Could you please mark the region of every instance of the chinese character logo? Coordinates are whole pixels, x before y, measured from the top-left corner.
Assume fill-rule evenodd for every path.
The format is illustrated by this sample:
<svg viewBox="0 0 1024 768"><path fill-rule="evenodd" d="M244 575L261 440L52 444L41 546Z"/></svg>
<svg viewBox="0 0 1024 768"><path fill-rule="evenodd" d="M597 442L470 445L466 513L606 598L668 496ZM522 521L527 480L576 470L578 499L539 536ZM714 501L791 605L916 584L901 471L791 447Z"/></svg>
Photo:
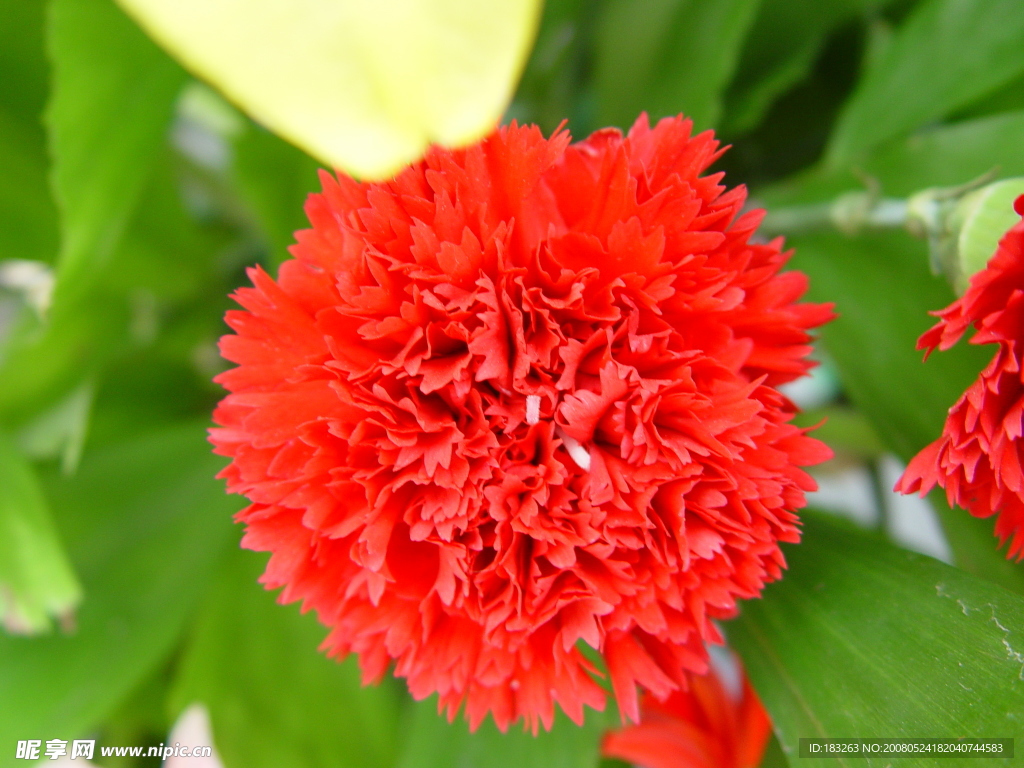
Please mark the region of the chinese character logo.
<svg viewBox="0 0 1024 768"><path fill-rule="evenodd" d="M95 744L95 740L75 740L72 745L72 752L69 758L74 759L81 757L90 760L93 758Z"/></svg>
<svg viewBox="0 0 1024 768"><path fill-rule="evenodd" d="M18 742L16 756L17 759L25 759L34 760L39 758L40 754L41 740L24 740Z"/></svg>

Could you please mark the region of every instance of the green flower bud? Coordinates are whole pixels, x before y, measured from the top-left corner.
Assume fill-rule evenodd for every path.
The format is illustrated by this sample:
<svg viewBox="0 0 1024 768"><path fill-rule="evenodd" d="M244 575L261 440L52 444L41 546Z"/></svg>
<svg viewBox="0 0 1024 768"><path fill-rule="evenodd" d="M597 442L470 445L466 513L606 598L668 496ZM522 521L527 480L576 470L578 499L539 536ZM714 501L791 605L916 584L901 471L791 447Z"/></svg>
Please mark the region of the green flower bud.
<svg viewBox="0 0 1024 768"><path fill-rule="evenodd" d="M950 218L950 229L956 233L956 253L955 274L951 275L956 291L961 294L966 290L971 276L985 267L996 250L1001 237L1021 219L1014 209L1014 200L1024 193L1024 176L995 182L968 194L959 201Z"/></svg>

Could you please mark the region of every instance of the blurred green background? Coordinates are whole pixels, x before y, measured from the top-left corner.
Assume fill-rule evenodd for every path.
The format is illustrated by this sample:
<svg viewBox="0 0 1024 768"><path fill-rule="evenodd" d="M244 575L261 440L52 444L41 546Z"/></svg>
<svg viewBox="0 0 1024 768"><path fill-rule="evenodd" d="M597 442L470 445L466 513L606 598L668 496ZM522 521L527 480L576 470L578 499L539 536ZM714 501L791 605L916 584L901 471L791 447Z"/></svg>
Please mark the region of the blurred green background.
<svg viewBox="0 0 1024 768"><path fill-rule="evenodd" d="M304 220L302 202L317 187L316 162L231 108L210 88L193 80L109 0L0 0L0 593L7 632L0 634L0 766L15 765L16 740L94 738L104 745L161 744L184 707L199 700L210 710L217 747L228 768L598 766L599 736L618 716L591 712L582 730L560 718L550 735L500 734L489 724L473 735L436 717L431 701L413 705L399 682L361 689L354 663L334 664L315 651L326 631L294 606L281 607L255 583L266 556L240 551L230 516L242 506L213 477L222 465L204 440L210 412L222 393L210 380L225 365L215 350L232 289L246 283L246 265L277 266ZM898 198L931 186L960 184L994 169L998 177L1024 175L1024 5L1016 0L548 0L533 53L507 116L552 130L565 119L577 139L606 124L627 128L643 109L654 118L683 112L733 146L716 167L772 211L826 202L869 183ZM787 550L791 572L725 629L777 724L765 765L784 766L799 736L1024 736L1024 570L997 553L990 526L935 499L957 568L909 553L888 541L884 527L864 531L810 514L805 544ZM811 275L811 300L835 302L840 318L821 331L821 352L842 384L833 399L803 417L809 425L831 416L821 433L845 460L875 470L883 452L907 459L939 434L947 410L991 354L965 345L922 363L914 341L953 295L944 281L929 274L926 246L900 230L842 234L825 227L788 238L797 251L790 265ZM156 765L155 759L96 758L101 766ZM803 767L830 763L792 758Z"/></svg>

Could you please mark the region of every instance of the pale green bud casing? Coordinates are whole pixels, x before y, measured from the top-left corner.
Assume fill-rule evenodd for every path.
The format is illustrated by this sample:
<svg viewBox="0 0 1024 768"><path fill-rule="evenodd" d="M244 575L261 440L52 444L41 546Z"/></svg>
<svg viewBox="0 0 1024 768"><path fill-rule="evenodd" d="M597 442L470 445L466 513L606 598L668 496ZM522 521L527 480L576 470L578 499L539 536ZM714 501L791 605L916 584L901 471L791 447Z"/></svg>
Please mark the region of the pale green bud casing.
<svg viewBox="0 0 1024 768"><path fill-rule="evenodd" d="M1024 193L1024 177L1017 177L992 183L965 196L958 204L951 217L950 228L957 233L955 273L949 275L958 294L962 294L967 288L972 275L985 268L989 260L996 251L1000 240L1021 218L1014 210L1014 200Z"/></svg>

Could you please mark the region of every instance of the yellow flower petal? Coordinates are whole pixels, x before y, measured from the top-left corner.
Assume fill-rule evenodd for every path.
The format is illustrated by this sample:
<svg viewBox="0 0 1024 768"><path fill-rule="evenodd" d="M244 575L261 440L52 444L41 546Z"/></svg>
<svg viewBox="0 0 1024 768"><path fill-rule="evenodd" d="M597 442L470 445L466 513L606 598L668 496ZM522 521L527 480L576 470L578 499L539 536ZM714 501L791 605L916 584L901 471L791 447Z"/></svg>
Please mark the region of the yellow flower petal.
<svg viewBox="0 0 1024 768"><path fill-rule="evenodd" d="M533 40L541 0L117 0L145 29L191 70L214 85L258 121L325 162L363 178L384 178L421 154L429 143L456 145L472 142L493 128L508 104Z"/></svg>

